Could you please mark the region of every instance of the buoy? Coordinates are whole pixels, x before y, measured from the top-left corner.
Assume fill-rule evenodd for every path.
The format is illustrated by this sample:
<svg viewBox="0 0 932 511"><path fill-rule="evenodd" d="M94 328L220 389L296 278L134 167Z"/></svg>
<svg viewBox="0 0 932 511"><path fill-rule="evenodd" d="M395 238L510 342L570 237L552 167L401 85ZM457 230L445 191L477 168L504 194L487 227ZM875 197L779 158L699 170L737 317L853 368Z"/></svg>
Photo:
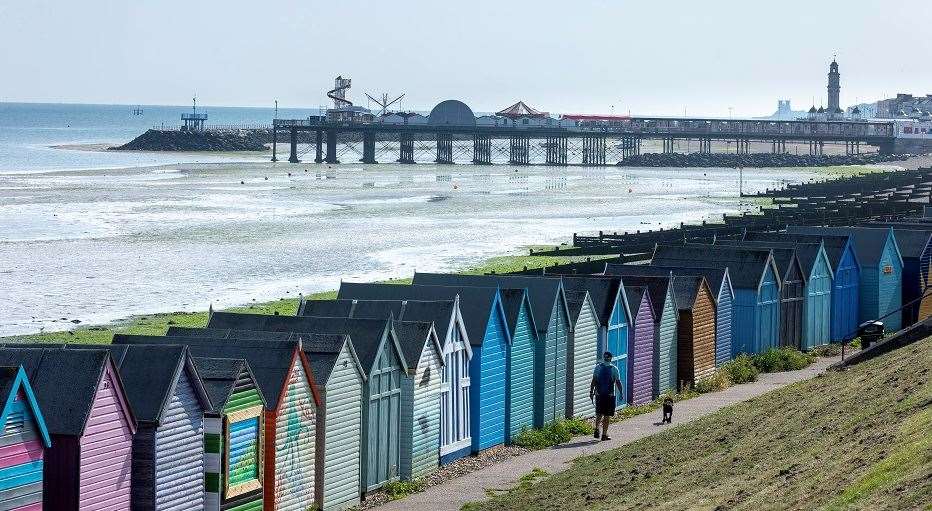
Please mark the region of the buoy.
<svg viewBox="0 0 932 511"><path fill-rule="evenodd" d="M287 174L290 178L292 175L289 171Z"/></svg>
<svg viewBox="0 0 932 511"><path fill-rule="evenodd" d="M267 175L266 177L265 175L264 180L266 180L267 182L268 178Z"/></svg>
<svg viewBox="0 0 932 511"><path fill-rule="evenodd" d="M241 184L245 184L244 181L241 180L240 184L243 185Z"/></svg>
<svg viewBox="0 0 932 511"><path fill-rule="evenodd" d="M628 190L628 193L632 193L632 189L630 187Z"/></svg>

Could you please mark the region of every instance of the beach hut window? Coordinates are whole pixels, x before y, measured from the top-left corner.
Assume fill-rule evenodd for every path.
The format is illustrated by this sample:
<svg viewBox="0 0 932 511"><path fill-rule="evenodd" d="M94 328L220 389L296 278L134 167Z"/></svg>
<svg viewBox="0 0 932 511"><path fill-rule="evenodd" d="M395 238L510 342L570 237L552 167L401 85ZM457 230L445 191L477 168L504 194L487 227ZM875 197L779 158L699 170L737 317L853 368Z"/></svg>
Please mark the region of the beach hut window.
<svg viewBox="0 0 932 511"><path fill-rule="evenodd" d="M224 457L227 468L226 497L229 498L259 489L261 485L259 465L261 444L261 407L254 407L229 414L227 418L229 425L225 444Z"/></svg>

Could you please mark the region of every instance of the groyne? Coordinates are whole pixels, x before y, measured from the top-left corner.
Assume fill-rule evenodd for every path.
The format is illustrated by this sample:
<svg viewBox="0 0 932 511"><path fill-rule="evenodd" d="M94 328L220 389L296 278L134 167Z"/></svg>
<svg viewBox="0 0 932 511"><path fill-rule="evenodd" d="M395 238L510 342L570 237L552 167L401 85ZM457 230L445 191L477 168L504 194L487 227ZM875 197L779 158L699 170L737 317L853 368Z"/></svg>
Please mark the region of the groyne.
<svg viewBox="0 0 932 511"><path fill-rule="evenodd" d="M619 162L618 166L643 167L807 167L872 164L902 160L910 155L873 153L865 154L841 155L800 155L785 153L757 153L745 154L723 153L645 153L638 155L632 155Z"/></svg>

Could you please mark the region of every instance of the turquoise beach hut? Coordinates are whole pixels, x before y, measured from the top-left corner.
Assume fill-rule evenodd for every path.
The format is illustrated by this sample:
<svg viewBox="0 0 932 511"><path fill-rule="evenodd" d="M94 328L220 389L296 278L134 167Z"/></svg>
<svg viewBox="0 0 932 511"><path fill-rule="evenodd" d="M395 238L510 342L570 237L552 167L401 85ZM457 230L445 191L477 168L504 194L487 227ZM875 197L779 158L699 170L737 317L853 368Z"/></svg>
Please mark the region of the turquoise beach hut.
<svg viewBox="0 0 932 511"><path fill-rule="evenodd" d="M0 436L3 452L0 456L0 470L5 475L0 481L0 509L43 509L43 471L45 452L51 445L50 436L40 409L27 376L22 366L2 366L0 370L0 399L2 403L0 422L3 426L3 432Z"/></svg>

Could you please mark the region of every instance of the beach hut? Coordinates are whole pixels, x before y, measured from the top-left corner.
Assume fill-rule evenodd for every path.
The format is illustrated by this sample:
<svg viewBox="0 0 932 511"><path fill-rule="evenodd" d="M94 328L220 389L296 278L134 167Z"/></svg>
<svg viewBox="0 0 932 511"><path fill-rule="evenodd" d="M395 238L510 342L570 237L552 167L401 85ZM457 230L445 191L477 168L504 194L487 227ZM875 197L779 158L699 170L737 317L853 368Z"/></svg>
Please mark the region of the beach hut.
<svg viewBox="0 0 932 511"><path fill-rule="evenodd" d="M204 426L205 472L205 510L261 510L263 505L262 468L265 455L261 442L263 409L266 405L245 359L206 358L193 357L194 365L209 398L212 407L205 415Z"/></svg>
<svg viewBox="0 0 932 511"><path fill-rule="evenodd" d="M507 382L506 407L507 440L511 442L522 430L534 428L535 423L535 358L537 354L537 332L526 289L510 289L499 289L507 326L511 339L507 355L506 378Z"/></svg>
<svg viewBox="0 0 932 511"><path fill-rule="evenodd" d="M59 348L1 348L0 353L0 366L22 366L34 390L37 403L42 411L51 442L43 461L43 509L130 509L131 503L132 450L136 421L126 396L121 378L107 350L66 350Z"/></svg>
<svg viewBox="0 0 932 511"><path fill-rule="evenodd" d="M765 241L788 242L800 244L822 244L823 248L831 266L832 275L830 333L830 341L837 342L851 339L857 335L858 329L860 273L860 264L849 235L812 235L802 234L746 232L744 238L750 241Z"/></svg>
<svg viewBox="0 0 932 511"><path fill-rule="evenodd" d="M891 332L901 329L901 320L903 261L893 230L889 228L843 227L801 227L791 226L786 229L792 233L831 235L850 235L860 263L859 308L859 322L879 319L884 322L885 330Z"/></svg>
<svg viewBox="0 0 932 511"><path fill-rule="evenodd" d="M794 246L774 246L765 242L753 242L738 240L718 240L715 244L721 246L770 249L782 280L780 302L780 326L779 345L802 349L803 328L805 311L807 307L805 290L808 284L807 275L803 270L799 260Z"/></svg>
<svg viewBox="0 0 932 511"><path fill-rule="evenodd" d="M614 264L608 263L605 269L606 274L631 275L651 275L661 277L668 276L701 276L705 278L715 297L716 312L715 363L717 367L732 359L732 310L734 298L734 292L727 267L717 268L703 268L699 267L689 268L653 265L648 266L636 264ZM677 372L674 365L674 369L671 373L670 389L677 389ZM674 315L679 316L673 298ZM675 347L676 331L675 327L671 336L674 340Z"/></svg>
<svg viewBox="0 0 932 511"><path fill-rule="evenodd" d="M920 318L920 310L923 299L923 292L928 282L930 261L932 257L932 229L928 226L918 224L898 223L871 223L866 225L872 227L887 227L892 228L903 260L902 295L903 313L902 322L905 327L928 317L930 300L925 299L927 306L924 313Z"/></svg>
<svg viewBox="0 0 932 511"><path fill-rule="evenodd" d="M589 392L594 368L599 359L598 348L598 335L599 325L598 316L594 305L587 290L577 291L566 290L565 293L573 329L569 338L568 358L567 362L569 370L567 381L567 417L589 418L595 415L594 403L589 398Z"/></svg>
<svg viewBox="0 0 932 511"><path fill-rule="evenodd" d="M431 273L415 273L413 283L424 285L498 286L504 288L527 289L537 331L537 353L535 357L535 423L539 426L566 417L567 351L569 333L572 329L561 279L555 278L520 276L441 274Z"/></svg>
<svg viewBox="0 0 932 511"><path fill-rule="evenodd" d="M43 477L45 450L51 448L51 440L41 411L27 375L21 365L0 367L0 398L3 404L0 420L3 426L3 432L0 436L0 470L4 475L0 482L0 509L17 510L41 510L43 506Z"/></svg>
<svg viewBox="0 0 932 511"><path fill-rule="evenodd" d="M204 428L204 415L211 405L186 347L178 345L164 345L159 337L153 340L163 345L64 345L64 349L108 349L121 376L128 401L138 421L137 430L133 438L132 457L132 483L131 492L133 509L167 510L191 507L199 508L205 505Z"/></svg>
<svg viewBox="0 0 932 511"><path fill-rule="evenodd" d="M468 375L472 352L460 309L459 300L457 296L450 300L423 301L417 300L304 300L299 308L298 315L348 317L384 318L391 314L401 320L424 321L433 322L443 350L443 363L440 386L439 452L441 464L449 463L470 452L468 391L470 384Z"/></svg>
<svg viewBox="0 0 932 511"><path fill-rule="evenodd" d="M728 268L730 281L734 291L732 322L732 356L742 353L759 353L778 345L779 334L780 294L781 279L770 250L760 250L718 246L703 246L700 251L696 247L679 245L658 245L655 251L652 264L685 268L703 267Z"/></svg>
<svg viewBox="0 0 932 511"><path fill-rule="evenodd" d="M686 386L712 375L715 369L715 299L704 277L698 276L676 276L673 280L674 293L678 310L677 335L678 340L677 349L678 360L677 365L679 381Z"/></svg>
<svg viewBox="0 0 932 511"><path fill-rule="evenodd" d="M633 335L629 343L628 358L628 385L626 391L625 399L628 404L639 405L650 402L653 397L653 386L654 312L649 290L645 287L631 286L625 283L624 289L629 309L633 314Z"/></svg>
<svg viewBox="0 0 932 511"><path fill-rule="evenodd" d="M678 383L677 374L677 328L678 312L673 294L672 277L669 272L665 275L658 271L656 275L650 275L652 267L641 265L616 265L622 268L616 271L622 275L626 284L637 286L644 286L649 289L655 313L654 318L654 371L653 392L655 397L668 391L676 391ZM606 271L614 271L607 268Z"/></svg>
<svg viewBox="0 0 932 511"><path fill-rule="evenodd" d="M381 299L412 300L448 300L458 296L463 323L474 355L468 367L468 376L461 379L465 400L458 405L469 407L468 413L459 415L470 418L470 423L457 425L469 429L460 433L466 438L471 438L471 452L477 452L504 443L506 439L506 374L508 349L511 340L505 317L500 293L497 288L461 286L457 287L354 283L343 282L338 293L340 299L376 300ZM447 455L447 460L462 456L462 451L454 451Z"/></svg>
<svg viewBox="0 0 932 511"><path fill-rule="evenodd" d="M349 335L367 379L363 392L360 468L360 489L362 493L372 491L400 477L400 442L402 381L408 370L407 362L391 319L325 318L215 312L210 316L207 327L212 328L224 328L238 330L255 330Z"/></svg>
<svg viewBox="0 0 932 511"><path fill-rule="evenodd" d="M611 351L613 358L613 363L618 367L624 389L628 387L628 343L630 330L629 326L633 324L621 280L617 277L598 275L575 275L562 277L565 292L587 293L594 309L597 329L596 346L596 356L599 361L604 351ZM585 341L576 339L574 334L573 347L575 353L585 349ZM582 333L580 339L585 338L585 329L574 324L575 331L578 327ZM586 364L573 364L581 367Z"/></svg>
<svg viewBox="0 0 932 511"><path fill-rule="evenodd" d="M229 339L259 339L290 341L301 340L303 351L310 363L311 371L317 386L320 403L317 409L315 442L314 493L317 507L325 511L339 511L357 506L360 502L359 456L361 448L361 414L362 390L365 377L360 366L349 336L343 335L309 334L282 332L242 331L223 329L206 329L169 327L168 335L201 336Z"/></svg>
<svg viewBox="0 0 932 511"><path fill-rule="evenodd" d="M297 342L279 342L272 346L262 340L237 340L199 336L185 337L177 330L167 337L116 334L112 343L119 345L128 345L133 349L148 349L153 347L144 345L168 343L187 346L194 357L241 358L247 361L266 405L263 414L262 440L264 453L262 478L264 510L306 509L315 504L315 455L314 442L318 401L317 390L310 372L308 362Z"/></svg>

